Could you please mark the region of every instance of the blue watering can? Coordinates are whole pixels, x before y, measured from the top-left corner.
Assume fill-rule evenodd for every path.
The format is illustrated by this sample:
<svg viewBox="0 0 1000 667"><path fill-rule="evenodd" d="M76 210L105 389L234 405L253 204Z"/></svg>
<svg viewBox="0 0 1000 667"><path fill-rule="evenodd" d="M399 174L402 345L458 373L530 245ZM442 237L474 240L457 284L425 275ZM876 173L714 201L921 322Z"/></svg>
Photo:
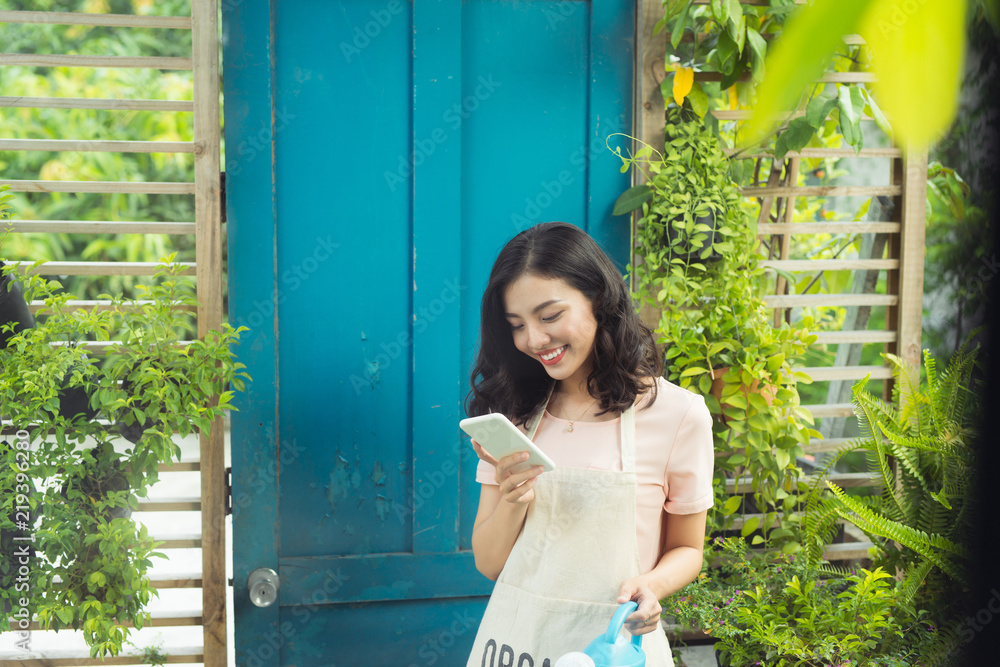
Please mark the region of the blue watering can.
<svg viewBox="0 0 1000 667"><path fill-rule="evenodd" d="M605 633L591 642L582 653L573 653L563 656L557 662L556 667L593 665L597 667L645 667L645 654L641 647L642 635L634 635L630 641L620 634L626 617L638 608L636 601L628 601L620 606L613 616Z"/></svg>

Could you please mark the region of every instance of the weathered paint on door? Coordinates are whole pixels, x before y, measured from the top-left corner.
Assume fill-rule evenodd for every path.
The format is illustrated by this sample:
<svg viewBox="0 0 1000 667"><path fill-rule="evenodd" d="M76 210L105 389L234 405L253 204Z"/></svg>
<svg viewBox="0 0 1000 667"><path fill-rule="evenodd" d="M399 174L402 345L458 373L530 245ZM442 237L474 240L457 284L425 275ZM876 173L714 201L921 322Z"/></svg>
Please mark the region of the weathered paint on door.
<svg viewBox="0 0 1000 667"><path fill-rule="evenodd" d="M253 378L232 419L235 611L237 666L463 665L493 584L475 570L469 541L478 498L474 456L458 429L477 337L479 300L492 260L506 239L535 222L564 219L588 230L622 266L627 262L628 222L610 215L613 200L629 184L603 142L610 132L630 132L634 7L624 0L573 2L478 0L223 1L230 322L250 327L237 351ZM257 567L270 567L281 575L278 603L260 609L249 602L246 578Z"/></svg>

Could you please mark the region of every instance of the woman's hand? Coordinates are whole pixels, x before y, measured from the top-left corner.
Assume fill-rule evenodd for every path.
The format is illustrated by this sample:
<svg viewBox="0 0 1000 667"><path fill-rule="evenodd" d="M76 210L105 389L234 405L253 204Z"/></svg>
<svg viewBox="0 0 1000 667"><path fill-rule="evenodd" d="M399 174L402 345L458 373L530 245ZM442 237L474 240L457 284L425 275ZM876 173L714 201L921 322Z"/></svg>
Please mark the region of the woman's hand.
<svg viewBox="0 0 1000 667"><path fill-rule="evenodd" d="M626 618L624 625L632 635L640 635L652 632L659 627L662 609L658 599L644 579L640 576L626 581L621 584L617 601L619 605L632 600L638 602L638 609Z"/></svg>
<svg viewBox="0 0 1000 667"><path fill-rule="evenodd" d="M523 464L527 459L529 455L527 451L512 454L498 460L485 451L473 438L472 441L473 448L479 458L496 468L495 479L500 488L501 499L509 503L529 503L535 498L533 489L539 474L544 471L540 465L517 472L512 472L511 468Z"/></svg>
<svg viewBox="0 0 1000 667"><path fill-rule="evenodd" d="M527 452L515 453L498 461L484 450L476 441L472 440L473 448L479 458L495 467L495 480L498 484L481 484L479 505L472 535L472 545L477 569L491 580L496 580L503 568L523 525L530 503L534 498L533 486L543 468L537 467L515 473L510 469L526 460Z"/></svg>

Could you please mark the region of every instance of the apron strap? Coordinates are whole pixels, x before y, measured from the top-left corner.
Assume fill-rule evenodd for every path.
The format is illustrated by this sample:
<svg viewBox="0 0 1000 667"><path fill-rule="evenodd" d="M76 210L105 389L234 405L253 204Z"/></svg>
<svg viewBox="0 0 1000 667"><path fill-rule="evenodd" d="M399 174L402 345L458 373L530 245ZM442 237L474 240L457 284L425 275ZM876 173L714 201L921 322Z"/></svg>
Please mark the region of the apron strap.
<svg viewBox="0 0 1000 667"><path fill-rule="evenodd" d="M635 432L634 403L621 414L621 459L622 471L628 473L635 472Z"/></svg>
<svg viewBox="0 0 1000 667"><path fill-rule="evenodd" d="M623 472L635 472L635 429L634 404L622 413L620 421L621 427L620 441L621 445L621 463ZM552 383L546 397L544 405L529 420L527 428L527 437L533 442L538 428L553 391L556 383Z"/></svg>
<svg viewBox="0 0 1000 667"><path fill-rule="evenodd" d="M535 413L529 421L527 427L527 436L529 440L533 441L537 430L550 399L556 383L551 383L551 384L544 403L542 407Z"/></svg>

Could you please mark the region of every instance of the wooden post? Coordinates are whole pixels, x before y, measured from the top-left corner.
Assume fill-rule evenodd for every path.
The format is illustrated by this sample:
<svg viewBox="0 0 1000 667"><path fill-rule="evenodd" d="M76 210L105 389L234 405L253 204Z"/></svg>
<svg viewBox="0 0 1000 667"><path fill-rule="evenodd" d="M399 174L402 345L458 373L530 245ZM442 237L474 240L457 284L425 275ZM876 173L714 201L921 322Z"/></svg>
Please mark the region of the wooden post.
<svg viewBox="0 0 1000 667"><path fill-rule="evenodd" d="M922 361L922 305L926 218L927 162L927 149L916 150L908 146L902 157L893 161L892 183L903 187L892 219L900 221L900 234L890 236L890 257L899 258L899 270L888 271L887 294L899 294L898 306L886 309L886 330L898 332L896 342L886 345L886 351L897 355L908 365L911 377L920 378L917 372ZM890 401L893 383L890 379L884 384L883 399Z"/></svg>
<svg viewBox="0 0 1000 667"><path fill-rule="evenodd" d="M917 150L908 145L902 160L902 195L899 267L898 355L913 368L920 367L922 352L922 307L926 220L927 174L928 157L926 148Z"/></svg>
<svg viewBox="0 0 1000 667"><path fill-rule="evenodd" d="M797 181L800 165L800 158L796 156L786 160L785 185L793 187L797 186ZM782 221L787 224L792 223L794 218L795 196L790 195L785 198L785 202ZM779 259L786 260L790 257L791 233L786 230L781 237L781 242ZM782 320L786 320L790 313L790 309L779 309L774 310L773 317L773 325L780 328ZM788 291L787 279L779 275L777 279L775 295L785 295Z"/></svg>
<svg viewBox="0 0 1000 667"><path fill-rule="evenodd" d="M637 18L635 59L635 112L634 125L637 138L662 152L665 136L665 105L660 89L660 82L665 78L666 34L662 31L657 35L653 35L654 25L663 17L664 9L659 0L640 0L637 9ZM655 330L659 323L659 310L645 303L641 310L641 318L646 325ZM640 214L633 212L630 257L631 266L636 266L636 261L643 261L635 255L636 225ZM646 180L642 172L634 173L636 185Z"/></svg>
<svg viewBox="0 0 1000 667"><path fill-rule="evenodd" d="M220 185L220 162L218 0L192 0L195 173L196 267L199 338L212 329L219 330L222 322L222 243ZM225 524L224 422L221 418L212 423L211 431L200 435L201 516L202 522L202 567L204 667L227 667Z"/></svg>

